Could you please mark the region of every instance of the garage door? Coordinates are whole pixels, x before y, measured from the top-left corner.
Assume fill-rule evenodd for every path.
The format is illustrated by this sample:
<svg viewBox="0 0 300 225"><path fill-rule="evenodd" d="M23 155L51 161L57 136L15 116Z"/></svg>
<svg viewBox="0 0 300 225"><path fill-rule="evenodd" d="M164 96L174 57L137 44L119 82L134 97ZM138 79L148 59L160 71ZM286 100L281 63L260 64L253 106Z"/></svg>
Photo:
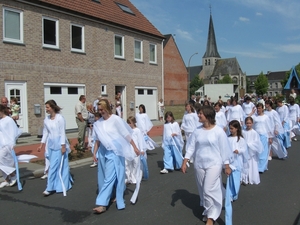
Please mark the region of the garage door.
<svg viewBox="0 0 300 225"><path fill-rule="evenodd" d="M57 105L61 107L62 108L61 113L64 117L66 121L66 129L76 129L77 127L76 121L75 118L75 105L79 100L79 96L85 94L85 87L84 85L72 84L44 84L44 92L45 102L48 100L52 99L56 101Z"/></svg>
<svg viewBox="0 0 300 225"><path fill-rule="evenodd" d="M158 102L157 97L157 88L147 87L136 87L135 90L135 99L136 113L139 112L138 107L141 104L145 105L147 114L151 120L157 120L158 118L158 113L157 106Z"/></svg>

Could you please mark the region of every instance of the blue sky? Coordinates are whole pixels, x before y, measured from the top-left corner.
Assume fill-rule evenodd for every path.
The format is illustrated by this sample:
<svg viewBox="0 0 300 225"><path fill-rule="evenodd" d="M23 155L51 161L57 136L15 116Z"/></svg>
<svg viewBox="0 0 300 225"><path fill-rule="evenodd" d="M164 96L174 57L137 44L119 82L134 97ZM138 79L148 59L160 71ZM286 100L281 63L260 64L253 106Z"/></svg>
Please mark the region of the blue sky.
<svg viewBox="0 0 300 225"><path fill-rule="evenodd" d="M192 57L190 63L191 66L201 65L206 48L210 10L209 6L211 5L217 44L219 53L222 58L226 58L237 57L242 70L248 75L258 75L260 72L289 70L292 66L297 65L300 61L300 0L183 0L130 0L147 18L162 34L173 34L181 54L187 67L190 56L197 52L199 53Z"/></svg>

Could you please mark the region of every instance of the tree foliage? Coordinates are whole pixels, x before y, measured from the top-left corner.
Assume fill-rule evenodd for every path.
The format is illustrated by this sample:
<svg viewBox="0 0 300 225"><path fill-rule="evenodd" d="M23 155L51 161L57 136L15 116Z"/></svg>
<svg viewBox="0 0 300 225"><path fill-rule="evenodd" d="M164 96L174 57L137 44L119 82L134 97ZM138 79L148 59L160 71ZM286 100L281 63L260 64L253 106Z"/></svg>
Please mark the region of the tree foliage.
<svg viewBox="0 0 300 225"><path fill-rule="evenodd" d="M254 84L255 90L256 90L256 94L261 95L265 94L265 92L266 94L269 86L268 81L268 80L267 76L262 73L264 72L261 72L257 78Z"/></svg>
<svg viewBox="0 0 300 225"><path fill-rule="evenodd" d="M197 90L204 85L202 78L200 79L198 75L196 76L191 80L190 85L190 91L189 96L194 95Z"/></svg>
<svg viewBox="0 0 300 225"><path fill-rule="evenodd" d="M281 81L281 84L283 88L284 88L289 78L290 74L292 70L292 67L289 72L288 70L286 73L286 76L284 80ZM295 68L298 75L299 77L300 75L300 62Z"/></svg>
<svg viewBox="0 0 300 225"><path fill-rule="evenodd" d="M233 83L233 81L231 77L227 74L228 75L224 75L224 76L220 81L219 79L218 84L228 84Z"/></svg>

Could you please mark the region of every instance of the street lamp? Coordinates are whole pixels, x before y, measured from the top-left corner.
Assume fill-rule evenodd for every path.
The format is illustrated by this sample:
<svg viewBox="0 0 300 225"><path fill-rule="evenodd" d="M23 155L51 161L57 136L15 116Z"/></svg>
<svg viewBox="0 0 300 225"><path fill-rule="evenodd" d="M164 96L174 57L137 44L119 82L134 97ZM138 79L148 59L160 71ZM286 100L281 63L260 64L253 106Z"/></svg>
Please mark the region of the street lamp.
<svg viewBox="0 0 300 225"><path fill-rule="evenodd" d="M188 64L188 99L189 101L190 91L190 64L191 58L195 55L199 53L197 52L193 54L192 54L189 59Z"/></svg>

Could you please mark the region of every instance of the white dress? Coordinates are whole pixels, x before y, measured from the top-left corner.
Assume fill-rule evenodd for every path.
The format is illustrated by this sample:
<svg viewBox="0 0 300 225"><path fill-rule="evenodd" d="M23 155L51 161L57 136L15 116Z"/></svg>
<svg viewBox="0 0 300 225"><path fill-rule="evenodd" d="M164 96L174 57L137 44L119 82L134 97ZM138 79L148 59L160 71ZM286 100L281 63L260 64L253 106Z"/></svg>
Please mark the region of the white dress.
<svg viewBox="0 0 300 225"><path fill-rule="evenodd" d="M244 102L242 106L242 108L244 112L245 116L249 116L249 115L252 111L253 107L255 107L255 106L252 102L246 103L248 102Z"/></svg>
<svg viewBox="0 0 300 225"><path fill-rule="evenodd" d="M226 128L227 124L227 121L224 113L220 111L218 112L216 112L215 121L216 119L216 125L217 125L223 129Z"/></svg>
<svg viewBox="0 0 300 225"><path fill-rule="evenodd" d="M227 114L227 119L228 123L232 121L232 120L236 120L240 122L241 123L243 123L244 117L244 112L241 106L239 105L234 105L236 106L229 107Z"/></svg>
<svg viewBox="0 0 300 225"><path fill-rule="evenodd" d="M222 209L222 204L224 193L223 186L221 180L221 172L224 164L229 164L232 159L232 151L226 135L222 128L215 125L211 130L207 130L202 127L198 127L191 136L190 144L185 156L185 158L190 159L190 157L194 156L194 166L197 185L200 197L200 205L203 205L205 209L203 213L206 216L215 220L219 217Z"/></svg>
<svg viewBox="0 0 300 225"><path fill-rule="evenodd" d="M13 119L8 116L5 117L1 119L0 120L0 169L2 172L4 180L9 175L16 170L15 165L15 163L12 152L15 145L17 139L20 134L20 131L17 126Z"/></svg>
<svg viewBox="0 0 300 225"><path fill-rule="evenodd" d="M137 122L137 127L140 129L144 136L145 142L146 140L147 148L148 150L152 150L159 146L146 134L152 129L153 125L150 119L146 113L137 113L135 117Z"/></svg>
<svg viewBox="0 0 300 225"><path fill-rule="evenodd" d="M185 148L187 149L190 142L189 143L189 139L192 133L197 127L199 123L199 119L196 113L190 112L192 113L188 113L184 114L182 121L181 128L185 133L186 146Z"/></svg>
<svg viewBox="0 0 300 225"><path fill-rule="evenodd" d="M260 182L260 177L258 169L258 165L259 155L263 150L263 147L258 133L253 129L249 130L243 130L243 133L242 133L247 144L248 150L248 156L249 154L248 162L249 166L248 175L245 181L244 181L247 185L248 183L253 184L259 184Z"/></svg>

